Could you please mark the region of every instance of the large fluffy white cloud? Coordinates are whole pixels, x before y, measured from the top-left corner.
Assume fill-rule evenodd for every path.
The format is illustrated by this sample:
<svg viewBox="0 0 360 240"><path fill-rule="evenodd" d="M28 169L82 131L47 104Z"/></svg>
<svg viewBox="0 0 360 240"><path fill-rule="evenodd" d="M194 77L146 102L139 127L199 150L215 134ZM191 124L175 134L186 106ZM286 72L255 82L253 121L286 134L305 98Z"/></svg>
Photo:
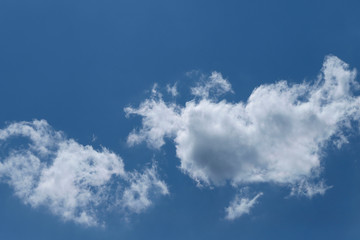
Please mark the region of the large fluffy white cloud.
<svg viewBox="0 0 360 240"><path fill-rule="evenodd" d="M321 181L314 184L314 180L321 174L321 161L326 146L333 145L338 147L347 142L347 135L358 122L360 115L360 98L352 93L359 87L355 79L356 71L349 69L348 65L334 56L327 56L317 81L291 84L285 81L258 86L251 94L247 101L235 103L217 99L220 94L232 91L230 83L215 71L209 78L190 90L195 97L183 106L175 103L164 101L161 95L155 92L137 108L129 107L125 109L127 115L135 114L142 116L142 128L135 130L128 136L128 143L132 145L145 141L150 147L159 148L165 143L164 138L173 139L176 147L176 154L180 161L180 169L200 184L220 186L228 182L234 186L263 182L269 182L292 187L291 194L302 194L310 197L317 193L323 194L328 187Z"/></svg>
<svg viewBox="0 0 360 240"><path fill-rule="evenodd" d="M124 170L123 160L116 154L105 148L97 150L90 146L84 146L72 139L66 138L62 132L56 131L44 120L29 122L20 122L11 124L0 130L0 145L3 152L0 163L0 180L7 183L14 188L15 194L26 203L34 207L43 206L47 207L51 212L65 220L70 220L85 225L92 226L104 224L98 216L102 210L117 208L129 212L139 213L151 205L150 193L169 194L166 184L158 178L155 166L146 169L142 172L128 172ZM10 141L18 141L13 143Z"/></svg>

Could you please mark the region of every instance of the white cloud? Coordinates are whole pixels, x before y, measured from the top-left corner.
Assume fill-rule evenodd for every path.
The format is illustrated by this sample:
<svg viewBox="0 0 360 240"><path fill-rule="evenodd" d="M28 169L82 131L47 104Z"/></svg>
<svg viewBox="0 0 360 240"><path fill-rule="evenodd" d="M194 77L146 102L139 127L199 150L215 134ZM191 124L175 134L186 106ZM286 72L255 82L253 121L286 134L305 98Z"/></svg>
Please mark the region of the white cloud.
<svg viewBox="0 0 360 240"><path fill-rule="evenodd" d="M168 84L167 83L166 89L168 93L169 93L174 97L175 97L179 94L177 88L177 83L176 83L172 86L171 86Z"/></svg>
<svg viewBox="0 0 360 240"><path fill-rule="evenodd" d="M200 184L220 186L229 182L234 186L263 182L270 182L282 185L289 185L293 188L292 193L302 194L310 197L317 193L323 194L327 188L323 183L315 184L321 173L321 158L327 146L332 145L339 147L348 141L345 132L352 131L352 123L360 119L360 98L352 94L359 84L355 81L356 71L350 70L347 64L334 56L327 56L318 79L313 83L290 84L285 81L261 85L254 90L246 102L233 103L215 99L221 94L231 91L231 85L218 73L214 72L209 79L191 90L196 98L189 101L183 106L166 102L158 95L153 95L137 108L125 108L126 113L142 116L142 129L131 132L127 142L131 145L145 141L150 147L159 148L165 143L164 138L173 139L176 149L176 154L180 161L180 169ZM305 180L307 185L299 184Z"/></svg>
<svg viewBox="0 0 360 240"><path fill-rule="evenodd" d="M149 198L150 190L152 190L160 193L163 195L169 194L168 188L164 182L158 179L156 170L155 165L151 168L146 169L144 173L141 174L137 172L130 173L131 184L124 192L119 204L133 212L139 213L141 212L151 205L151 199Z"/></svg>
<svg viewBox="0 0 360 240"><path fill-rule="evenodd" d="M309 198L311 198L317 194L324 195L327 190L333 187L331 186L327 186L324 182L323 180L317 183L309 183L309 182L305 180L301 180L295 185L293 185L291 191L290 196L305 196Z"/></svg>
<svg viewBox="0 0 360 240"><path fill-rule="evenodd" d="M218 96L228 92L232 92L231 84L225 79L223 77L221 73L217 72L214 71L206 80L202 79L202 81L198 83L199 84L195 87L191 88L192 95L203 98L207 98L210 96Z"/></svg>
<svg viewBox="0 0 360 240"><path fill-rule="evenodd" d="M63 133L53 130L45 120L29 122L20 122L11 124L4 129L0 130L0 146L12 145L11 140L21 137L28 141L22 146L15 145L9 150L9 154L0 163L0 180L4 181L14 188L15 194L26 203L34 207L43 206L48 207L51 212L66 221L70 220L88 226L103 225L97 214L104 209L114 206L122 208L130 204L126 199L119 204L119 199L124 198L134 185L145 189L142 193L142 202L138 202L137 209L128 208L127 211L139 213L147 208L150 204L149 193L161 186L162 191L156 191L160 194L167 194L167 188L164 182L158 179L155 166L146 170L142 173L125 171L123 161L119 156L105 148L97 151L90 146L81 145L74 140L65 138ZM115 193L112 184L121 189L120 193Z"/></svg>
<svg viewBox="0 0 360 240"><path fill-rule="evenodd" d="M136 109L129 107L125 108L125 111L128 117L131 114L135 114L143 116L147 115L149 117L143 118L143 125L142 129L138 132L134 131L128 136L127 143L131 146L137 144L141 142L146 141L150 147L159 149L164 143L164 137L175 137L175 131L180 127L179 122L178 107L174 104L168 104L163 101L159 95L153 94L151 99L148 99L142 103L140 107Z"/></svg>
<svg viewBox="0 0 360 240"><path fill-rule="evenodd" d="M251 199L244 197L239 196L241 195L236 195L235 198L226 209L225 208L226 214L225 219L229 220L233 220L240 217L245 214L249 214L252 207L258 202L258 198L264 194L259 192L256 196Z"/></svg>

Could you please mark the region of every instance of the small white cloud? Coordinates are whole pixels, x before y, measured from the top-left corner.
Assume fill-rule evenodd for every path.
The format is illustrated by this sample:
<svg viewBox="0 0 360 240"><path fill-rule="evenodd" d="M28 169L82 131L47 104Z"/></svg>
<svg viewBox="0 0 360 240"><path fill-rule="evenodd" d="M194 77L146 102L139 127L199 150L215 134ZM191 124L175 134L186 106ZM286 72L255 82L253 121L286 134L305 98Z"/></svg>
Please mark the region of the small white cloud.
<svg viewBox="0 0 360 240"><path fill-rule="evenodd" d="M172 95L174 97L175 97L179 94L177 88L177 83L176 83L172 86L169 84L166 85L166 89L168 93Z"/></svg>
<svg viewBox="0 0 360 240"><path fill-rule="evenodd" d="M207 98L212 95L213 96L219 96L223 94L228 92L232 92L231 84L225 79L223 77L221 73L213 71L206 81L200 81L196 87L191 88L191 93L195 96L203 98Z"/></svg>
<svg viewBox="0 0 360 240"><path fill-rule="evenodd" d="M303 180L296 183L296 184L292 186L290 196L305 196L309 198L311 198L315 196L316 195L324 195L326 191L332 188L332 186L328 186L323 182L325 181L321 181L317 183L310 183L310 182L306 180Z"/></svg>
<svg viewBox="0 0 360 240"><path fill-rule="evenodd" d="M88 226L104 225L97 213L112 206L116 206L123 209L127 206L128 202L123 202L123 206L118 204L120 199L125 197L135 186L143 190L141 197L142 201L137 203L137 209L127 208L128 212L139 213L138 209L144 210L151 205L150 194L155 187L161 187L162 191L155 191L159 194L167 194L166 184L158 178L155 167L146 170L142 173L125 171L123 160L116 154L105 148L96 151L91 145L84 146L72 139L68 139L60 132L53 130L45 120L36 121L13 123L4 129L0 130L0 144L17 137L21 137L28 141L24 147L14 146L0 163L0 180L7 183L14 188L15 195L33 207L45 206L54 214L66 221L71 221ZM122 188L120 194L114 192L112 185Z"/></svg>
<svg viewBox="0 0 360 240"><path fill-rule="evenodd" d="M245 214L249 214L251 209L259 201L257 201L259 197L263 195L263 193L258 193L256 196L251 199L244 197L239 196L241 195L236 195L235 198L226 209L225 208L226 214L225 219L229 220L233 220L240 217Z"/></svg>
<svg viewBox="0 0 360 240"><path fill-rule="evenodd" d="M94 133L92 136L91 142L95 142L97 139L97 137Z"/></svg>
<svg viewBox="0 0 360 240"><path fill-rule="evenodd" d="M164 182L158 179L158 178L155 166L152 167L145 170L143 173L134 172L128 175L131 180L131 184L124 192L122 198L120 201L121 206L128 209L133 212L138 213L142 212L151 205L151 200L149 196L151 189L151 193L156 192L162 194L160 195L165 195L169 194L168 188Z"/></svg>
<svg viewBox="0 0 360 240"><path fill-rule="evenodd" d="M129 135L127 139L127 143L131 146L138 144L144 141L147 142L150 147L158 149L165 143L163 137L174 137L174 131L180 127L179 124L178 107L174 104L169 104L165 103L162 99L157 96L153 96L150 98L143 102L138 109L128 107L124 109L127 117L133 114L145 116L144 115L150 116L142 119L142 123L143 127L139 132L134 131Z"/></svg>

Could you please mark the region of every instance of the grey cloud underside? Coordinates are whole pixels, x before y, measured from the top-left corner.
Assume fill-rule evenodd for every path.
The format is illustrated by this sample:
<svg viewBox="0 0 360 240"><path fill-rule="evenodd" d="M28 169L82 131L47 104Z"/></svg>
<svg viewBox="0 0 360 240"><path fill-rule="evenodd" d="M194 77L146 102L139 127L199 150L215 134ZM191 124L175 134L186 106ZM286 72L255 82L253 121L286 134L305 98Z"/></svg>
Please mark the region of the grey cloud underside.
<svg viewBox="0 0 360 240"><path fill-rule="evenodd" d="M104 224L100 216L105 211L109 210L122 212L124 214L141 212L151 205L150 193L168 194L167 186L164 182L158 179L155 166L146 169L142 172L128 172L124 170L123 160L116 154L105 148L97 150L90 146L81 145L72 139L68 139L60 132L53 130L45 120L36 121L30 122L20 122L11 124L4 129L0 130L0 147L7 148L7 155L3 156L0 163L0 180L7 183L14 188L15 194L26 203L34 207L45 206L54 214L66 221L70 221L89 226L100 226ZM17 139L24 140L24 144L18 145L10 142Z"/></svg>
<svg viewBox="0 0 360 240"><path fill-rule="evenodd" d="M321 179L317 184L315 180L321 175L321 160L327 146L333 145L339 148L348 141L346 133L352 133L354 128L358 129L360 113L360 98L352 93L359 87L355 79L356 71L349 69L348 65L334 56L327 56L317 80L311 83L290 84L285 81L262 85L255 89L246 102L233 103L218 99L220 94L232 91L230 83L218 73L214 73L203 83L191 89L194 97L183 106L172 102L165 102L160 94L155 93L136 108L129 107L125 109L127 115L135 114L142 117L142 127L128 136L129 145L146 142L149 147L160 149L164 144L166 138L173 139L176 147L176 154L180 161L180 169L200 184L220 186L229 182L234 186L263 182L269 182L292 187L291 195L299 194L311 197L315 194L323 194L328 188Z"/></svg>

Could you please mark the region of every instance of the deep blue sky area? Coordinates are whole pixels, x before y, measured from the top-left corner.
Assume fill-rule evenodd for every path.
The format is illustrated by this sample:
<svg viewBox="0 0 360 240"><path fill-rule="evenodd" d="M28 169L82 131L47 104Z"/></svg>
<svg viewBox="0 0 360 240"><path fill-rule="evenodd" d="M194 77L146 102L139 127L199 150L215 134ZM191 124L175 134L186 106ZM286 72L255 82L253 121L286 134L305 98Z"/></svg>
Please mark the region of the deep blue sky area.
<svg viewBox="0 0 360 240"><path fill-rule="evenodd" d="M86 227L70 222L65 222L45 208L33 208L19 200L8 185L0 183L0 239L8 240L23 239L134 239L187 239L191 240L234 239L360 239L360 138L355 134L341 150L330 147L323 158L324 178L331 187L324 196L288 198L289 189L269 184L262 186L264 195L251 213L233 221L224 221L224 209L233 198L234 192L231 186L219 188L198 188L192 179L177 169L180 163L175 154L175 147L168 142L162 150L151 150L144 144L130 148L126 144L126 138L133 128L140 126L141 119L137 117L126 118L123 109L129 105L136 106L147 97L155 81L162 88L177 81L180 91L179 102L184 102L194 81L186 77L187 72L197 70L206 73L218 70L231 83L235 93L229 97L231 101L245 101L256 86L285 79L293 83L316 79L326 55L333 54L349 64L353 68L360 69L360 1L235 1L189 0L175 1L105 0L101 1L63 0L0 0L0 128L10 122L45 118L53 127L82 144L92 144L96 149L103 145L123 157L126 169L140 168L155 159L158 163L159 174L169 186L170 195L157 198L152 206L143 213L133 215L128 222L115 212L106 216L107 228ZM97 141L91 142L94 134Z"/></svg>

